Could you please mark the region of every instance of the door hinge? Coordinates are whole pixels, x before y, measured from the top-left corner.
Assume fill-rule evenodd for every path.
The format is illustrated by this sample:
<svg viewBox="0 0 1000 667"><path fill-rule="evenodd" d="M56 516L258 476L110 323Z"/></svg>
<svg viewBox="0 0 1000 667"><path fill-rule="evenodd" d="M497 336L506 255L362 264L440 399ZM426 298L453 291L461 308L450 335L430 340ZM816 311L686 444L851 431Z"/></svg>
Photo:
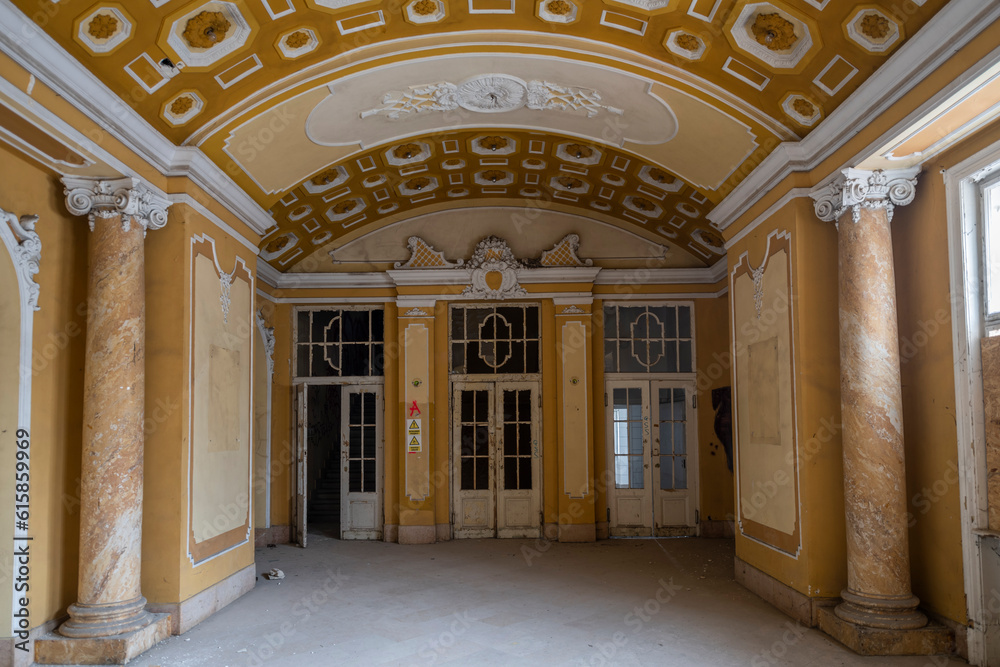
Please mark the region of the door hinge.
<svg viewBox="0 0 1000 667"><path fill-rule="evenodd" d="M700 514L699 510L696 509L695 516L695 522L696 524L700 523Z"/></svg>
<svg viewBox="0 0 1000 667"><path fill-rule="evenodd" d="M696 394L692 394L692 408L697 408L697 396Z"/></svg>
<svg viewBox="0 0 1000 667"><path fill-rule="evenodd" d="M604 406L607 407L608 405L608 395L605 391L604 396Z"/></svg>
<svg viewBox="0 0 1000 667"><path fill-rule="evenodd" d="M609 506L607 509L606 507L606 513L607 521L610 522L611 515L610 508Z"/></svg>

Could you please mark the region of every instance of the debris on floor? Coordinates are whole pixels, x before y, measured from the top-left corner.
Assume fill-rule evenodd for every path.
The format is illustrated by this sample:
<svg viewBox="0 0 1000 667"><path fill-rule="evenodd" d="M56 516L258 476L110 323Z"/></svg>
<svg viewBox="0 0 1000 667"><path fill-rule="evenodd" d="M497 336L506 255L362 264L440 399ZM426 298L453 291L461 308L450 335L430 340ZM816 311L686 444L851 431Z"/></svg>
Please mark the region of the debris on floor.
<svg viewBox="0 0 1000 667"><path fill-rule="evenodd" d="M271 570L263 574L264 577L269 580L279 580L285 578L285 575L283 571L277 568L272 568Z"/></svg>

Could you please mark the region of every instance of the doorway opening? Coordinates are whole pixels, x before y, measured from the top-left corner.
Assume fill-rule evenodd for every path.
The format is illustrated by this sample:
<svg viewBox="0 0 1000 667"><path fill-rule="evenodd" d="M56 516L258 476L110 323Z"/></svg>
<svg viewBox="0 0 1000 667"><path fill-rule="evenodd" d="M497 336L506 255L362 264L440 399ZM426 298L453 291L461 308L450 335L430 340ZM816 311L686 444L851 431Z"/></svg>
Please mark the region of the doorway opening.
<svg viewBox="0 0 1000 667"><path fill-rule="evenodd" d="M362 307L346 307L338 309L299 308L296 312L294 338L296 342L295 412L297 421L295 478L296 494L294 525L297 543L306 547L308 527L339 539L381 539L383 535L383 418L384 315L382 309Z"/></svg>

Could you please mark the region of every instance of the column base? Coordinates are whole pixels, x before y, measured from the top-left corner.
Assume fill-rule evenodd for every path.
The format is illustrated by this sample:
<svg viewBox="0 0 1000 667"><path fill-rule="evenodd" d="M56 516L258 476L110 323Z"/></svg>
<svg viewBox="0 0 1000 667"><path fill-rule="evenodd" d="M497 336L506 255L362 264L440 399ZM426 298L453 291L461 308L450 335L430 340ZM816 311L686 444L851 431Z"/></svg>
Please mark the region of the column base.
<svg viewBox="0 0 1000 667"><path fill-rule="evenodd" d="M122 602L91 604L76 603L69 605L67 611L70 617L58 630L59 634L72 638L92 638L123 635L140 629L150 624L153 619L145 610L147 600L141 595L133 599Z"/></svg>
<svg viewBox="0 0 1000 667"><path fill-rule="evenodd" d="M818 610L818 625L821 630L859 655L875 656L880 655L932 655L952 653L954 644L951 631L943 625L928 624L923 627L912 629L875 628L857 624L844 619L837 614L834 609L823 607Z"/></svg>
<svg viewBox="0 0 1000 667"><path fill-rule="evenodd" d="M927 617L917 609L920 600L914 595L903 597L876 597L858 594L846 589L841 594L843 602L836 607L835 612L838 617L849 623L865 627L893 630L909 630L923 628L928 622Z"/></svg>
<svg viewBox="0 0 1000 667"><path fill-rule="evenodd" d="M35 664L62 665L123 665L161 641L170 636L170 614L149 614L151 622L140 629L118 635L92 638L73 638L50 634L35 641Z"/></svg>

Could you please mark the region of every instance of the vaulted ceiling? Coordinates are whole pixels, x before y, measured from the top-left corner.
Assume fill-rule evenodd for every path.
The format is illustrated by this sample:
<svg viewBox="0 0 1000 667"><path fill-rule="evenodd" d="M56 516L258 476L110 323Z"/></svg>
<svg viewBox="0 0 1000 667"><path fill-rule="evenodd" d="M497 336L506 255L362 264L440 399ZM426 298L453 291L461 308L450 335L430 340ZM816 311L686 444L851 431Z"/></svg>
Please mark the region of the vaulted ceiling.
<svg viewBox="0 0 1000 667"><path fill-rule="evenodd" d="M74 1L14 0L20 8L160 132L177 144L198 146L272 215L276 224L261 243L262 258L280 270L294 270L313 253L330 250L390 224L435 211L498 205L557 211L618 226L711 266L722 254L721 239L705 217L775 146L805 137L945 4L945 0L856 2L837 0L532 0L194 0Z"/></svg>

